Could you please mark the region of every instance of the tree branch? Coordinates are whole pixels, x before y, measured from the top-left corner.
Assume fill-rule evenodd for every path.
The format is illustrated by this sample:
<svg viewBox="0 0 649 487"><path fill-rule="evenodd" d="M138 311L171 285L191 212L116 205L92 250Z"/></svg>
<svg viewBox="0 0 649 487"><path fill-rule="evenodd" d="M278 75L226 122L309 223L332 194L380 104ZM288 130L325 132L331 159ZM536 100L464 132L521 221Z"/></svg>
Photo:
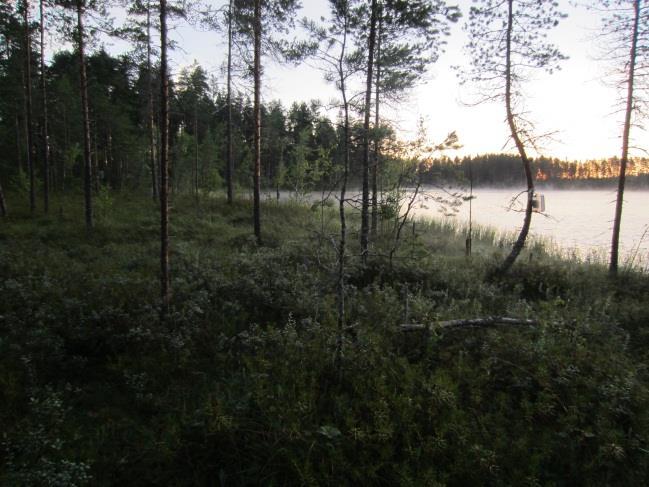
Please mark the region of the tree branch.
<svg viewBox="0 0 649 487"><path fill-rule="evenodd" d="M538 320L527 319L522 319L507 317L483 317L485 318L467 319L460 319L443 321L431 324L403 324L399 326L399 330L403 332L426 331L433 331L439 329L483 328L491 328L499 326L535 326L539 324Z"/></svg>

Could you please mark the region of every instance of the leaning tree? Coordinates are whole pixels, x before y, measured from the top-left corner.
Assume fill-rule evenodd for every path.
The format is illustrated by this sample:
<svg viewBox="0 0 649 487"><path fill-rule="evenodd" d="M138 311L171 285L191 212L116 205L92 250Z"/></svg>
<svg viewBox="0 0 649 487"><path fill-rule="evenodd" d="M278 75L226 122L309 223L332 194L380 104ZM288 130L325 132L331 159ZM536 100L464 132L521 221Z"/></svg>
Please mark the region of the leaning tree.
<svg viewBox="0 0 649 487"><path fill-rule="evenodd" d="M459 71L462 83L470 82L478 87L480 94L477 103L488 102L498 102L504 105L510 136L521 160L527 185L527 200L523 225L510 253L494 273L503 274L509 270L524 247L530 227L534 205L534 178L528 153L529 149L537 149L540 136L535 133L533 124L524 117L522 106L524 98L522 88L532 72L540 70L552 73L566 57L547 38L549 32L566 16L559 11L557 0L476 0L469 12L466 28L469 38L466 48L471 60L470 68Z"/></svg>

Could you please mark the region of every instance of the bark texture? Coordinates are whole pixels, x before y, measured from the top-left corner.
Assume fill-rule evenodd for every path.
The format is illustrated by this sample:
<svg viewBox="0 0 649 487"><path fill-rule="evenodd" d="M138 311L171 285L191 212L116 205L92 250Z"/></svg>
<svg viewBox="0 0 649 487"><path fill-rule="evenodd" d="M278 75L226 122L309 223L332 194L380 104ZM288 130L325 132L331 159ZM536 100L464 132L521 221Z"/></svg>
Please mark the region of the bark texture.
<svg viewBox="0 0 649 487"><path fill-rule="evenodd" d="M0 184L0 217L6 217L8 213L6 202L3 189L1 183Z"/></svg>

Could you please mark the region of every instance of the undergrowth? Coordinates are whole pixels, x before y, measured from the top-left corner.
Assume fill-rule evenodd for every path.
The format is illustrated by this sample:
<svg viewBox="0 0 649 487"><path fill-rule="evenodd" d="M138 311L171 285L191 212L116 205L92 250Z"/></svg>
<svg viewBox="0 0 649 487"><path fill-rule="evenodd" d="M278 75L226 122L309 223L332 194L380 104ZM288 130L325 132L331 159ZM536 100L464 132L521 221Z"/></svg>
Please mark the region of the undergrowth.
<svg viewBox="0 0 649 487"><path fill-rule="evenodd" d="M436 222L420 222L405 235L391 266L386 257L392 244L387 233L375 244L367 267L358 262L357 221L352 215L347 276L346 324L341 375L333 366L336 341L335 250L338 228L334 210L266 202L262 214L263 246L251 236L251 203L175 198L171 215L172 309L167 321L159 322L157 206L149 200L119 193L103 195L104 208L93 232L83 229L81 197L68 195L53 202L51 216L32 216L22 207L0 225L0 483L9 485L644 485L649 478L648 313L649 279L631 271L612 282L601 267L558 258L539 245L530 249L506 277L490 283L483 278L505 253L488 231L477 232L474 257L465 258L463 235ZM508 316L538 320L533 327L444 331L435 324L445 319ZM403 323L430 324L430 331L408 334L398 331Z"/></svg>

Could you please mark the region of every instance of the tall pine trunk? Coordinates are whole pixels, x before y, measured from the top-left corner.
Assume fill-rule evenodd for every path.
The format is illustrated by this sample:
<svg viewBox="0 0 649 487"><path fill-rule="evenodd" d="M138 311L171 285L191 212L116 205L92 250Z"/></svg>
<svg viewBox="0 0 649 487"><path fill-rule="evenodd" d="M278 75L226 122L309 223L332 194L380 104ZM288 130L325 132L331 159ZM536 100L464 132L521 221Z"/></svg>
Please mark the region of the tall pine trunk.
<svg viewBox="0 0 649 487"><path fill-rule="evenodd" d="M45 29L44 4L44 0L40 0L39 6L40 10L40 47L41 51L40 62L40 83L42 103L42 146L43 168L43 184L44 212L48 214L49 208L50 176L49 145L48 114L47 99L47 93L45 75Z"/></svg>
<svg viewBox="0 0 649 487"><path fill-rule="evenodd" d="M634 106L634 87L636 63L638 44L638 37L640 17L640 0L633 1L634 15L633 28L628 66L627 89L627 94L625 116L622 141L622 150L615 212L609 268L609 273L614 276L618 273L619 248L619 238L623 205L623 199L625 187L626 171L628 160L630 131L631 127L631 119Z"/></svg>
<svg viewBox="0 0 649 487"><path fill-rule="evenodd" d="M254 0L254 66L253 70L254 78L254 104L253 108L254 128L254 153L253 190L253 207L254 233L259 244L261 243L260 202L261 153L261 106L260 102L261 80L261 39L262 35L261 12L261 0Z"/></svg>
<svg viewBox="0 0 649 487"><path fill-rule="evenodd" d="M523 226L520 231L519 235L510 253L496 272L498 274L505 274L512 266L525 245L526 239L529 232L533 210L534 184L531 166L518 130L512 108L512 90L511 57L512 51L511 46L511 42L513 26L513 0L508 0L508 21L506 37L506 84L505 97L507 121L509 126L512 138L518 151L523 165L526 178L527 188L527 201Z"/></svg>
<svg viewBox="0 0 649 487"><path fill-rule="evenodd" d="M84 153L84 192L85 214L85 222L87 229L91 229L93 225L92 186L92 171L91 150L90 127L88 100L85 54L85 36L83 20L84 8L85 4L84 0L77 0L77 21L78 49L80 73L80 89L83 125Z"/></svg>
<svg viewBox="0 0 649 487"><path fill-rule="evenodd" d="M149 159L151 182L151 194L154 201L157 201L158 191L158 178L156 172L156 164L155 141L156 137L155 130L155 122L153 102L153 87L152 64L151 58L152 54L151 41L151 7L150 0L147 4L147 18L146 22L147 36L147 92L148 127Z"/></svg>
<svg viewBox="0 0 649 487"><path fill-rule="evenodd" d="M368 41L368 53L364 117L364 152L362 174L362 196L361 219L360 245L362 262L366 263L368 254L369 232L369 188L370 166L370 112L372 93L373 69L376 31L377 13L377 0L372 0L371 5L370 31Z"/></svg>
<svg viewBox="0 0 649 487"><path fill-rule="evenodd" d="M380 122L380 85L381 67L380 63L381 49L382 21L382 12L379 6L378 30L377 37L376 60L375 102L375 121L374 125L375 129L373 161L371 174L372 178L372 199L371 222L371 232L372 238L376 238L378 223L378 175L380 152L380 136L378 131Z"/></svg>
<svg viewBox="0 0 649 487"><path fill-rule="evenodd" d="M29 176L29 185L30 189L29 194L30 212L35 212L35 185L34 162L35 164L33 137L32 102L32 87L31 64L31 41L29 25L29 0L24 0L23 7L24 36L25 54L25 74L24 78L25 102L26 145L27 143L26 159Z"/></svg>
<svg viewBox="0 0 649 487"><path fill-rule="evenodd" d="M167 61L167 26L166 22L167 10L167 0L160 0L160 41L161 45L160 58L161 96L160 101L161 105L160 124L161 143L160 150L160 201L161 235L161 283L162 315L163 319L169 311L170 293L169 258L169 238L168 171L169 129L169 85Z"/></svg>
<svg viewBox="0 0 649 487"><path fill-rule="evenodd" d="M345 269L346 241L347 233L345 207L347 183L349 170L349 134L350 130L349 119L349 103L347 97L344 64L346 53L347 34L348 24L347 12L346 12L342 46L340 56L338 60L339 88L342 96L344 113L343 172L339 203L340 229L340 238L338 252L337 287L337 322L338 332L334 362L340 379L342 371L342 364L343 342L345 327Z"/></svg>
<svg viewBox="0 0 649 487"><path fill-rule="evenodd" d="M227 201L230 205L233 201L233 175L234 171L232 131L232 85L232 45L233 41L232 24L232 4L233 0L230 0L228 10L228 43L227 66L227 152L226 173L227 195Z"/></svg>

